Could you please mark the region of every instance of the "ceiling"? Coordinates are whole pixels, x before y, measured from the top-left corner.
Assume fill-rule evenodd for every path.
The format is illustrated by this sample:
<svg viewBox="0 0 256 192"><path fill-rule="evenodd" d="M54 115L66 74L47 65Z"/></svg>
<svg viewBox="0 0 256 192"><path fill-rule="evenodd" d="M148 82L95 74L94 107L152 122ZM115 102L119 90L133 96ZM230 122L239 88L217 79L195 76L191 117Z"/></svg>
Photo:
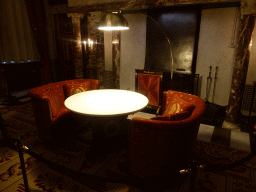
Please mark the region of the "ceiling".
<svg viewBox="0 0 256 192"><path fill-rule="evenodd" d="M50 6L51 5L55 5L68 4L68 0L47 0Z"/></svg>

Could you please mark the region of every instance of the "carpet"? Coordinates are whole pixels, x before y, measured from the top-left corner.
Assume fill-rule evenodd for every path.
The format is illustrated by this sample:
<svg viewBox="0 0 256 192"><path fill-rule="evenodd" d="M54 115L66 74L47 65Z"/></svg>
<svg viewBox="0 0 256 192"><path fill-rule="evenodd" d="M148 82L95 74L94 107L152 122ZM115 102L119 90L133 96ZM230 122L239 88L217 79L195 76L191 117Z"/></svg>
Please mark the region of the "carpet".
<svg viewBox="0 0 256 192"><path fill-rule="evenodd" d="M12 137L21 138L22 143L41 156L61 166L66 167L71 170L76 170L81 175L75 175L71 172L56 171L55 167L48 165L26 153L24 155L29 186L31 190L37 190L46 192L73 191L77 192L88 191L139 191L171 191L176 192L180 191L185 192L189 191L190 182L192 178L189 173L180 179L180 185L173 185L178 182L177 178L174 179L167 176L164 182L155 178L147 180L131 177L128 173L127 168L129 163L125 149L111 153L103 160L98 161L94 164L88 164L84 155L89 148L92 137L91 130L87 129L78 137L74 140L67 142L65 146L56 148L45 144L37 137L37 135L31 103L27 103L23 105L4 107L0 108L1 113L9 133ZM196 191L209 192L221 191L225 192L232 191L255 191L256 187L255 177L256 173L255 169L256 163L256 157L241 166L234 168L230 170L213 173L204 171L198 168L195 185ZM17 191L21 192L25 191L20 164L18 152L2 145L0 147L0 191L7 192ZM196 160L204 164L226 164L237 161L248 154L248 152L224 146L198 140L196 144Z"/></svg>

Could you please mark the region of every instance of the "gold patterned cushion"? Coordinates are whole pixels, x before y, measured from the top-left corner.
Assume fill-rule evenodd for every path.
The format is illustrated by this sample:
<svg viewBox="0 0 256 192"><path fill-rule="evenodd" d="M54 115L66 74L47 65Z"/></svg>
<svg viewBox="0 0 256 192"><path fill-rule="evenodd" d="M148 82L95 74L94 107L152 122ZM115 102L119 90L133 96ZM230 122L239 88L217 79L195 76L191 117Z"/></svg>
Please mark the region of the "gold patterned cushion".
<svg viewBox="0 0 256 192"><path fill-rule="evenodd" d="M195 107L194 105L186 101L185 101L182 99L176 94L175 94L172 99L172 100L167 106L165 110L162 115L165 116L174 115L174 114L182 112L187 111L191 113Z"/></svg>
<svg viewBox="0 0 256 192"><path fill-rule="evenodd" d="M64 84L63 87L64 93L66 98L68 98L68 97L77 93L83 92L89 90L90 90L90 83L89 81L85 81L87 82L72 84Z"/></svg>
<svg viewBox="0 0 256 192"><path fill-rule="evenodd" d="M153 118L150 119L154 120L169 121L180 121L188 118L189 116L190 118L191 112L185 111L182 112L178 113L172 115L166 116L161 115L153 117Z"/></svg>
<svg viewBox="0 0 256 192"><path fill-rule="evenodd" d="M43 98L48 99L50 101L50 105L52 114L53 117L57 116L58 113L60 108L61 108L63 104L60 100L57 92L50 88L44 93L43 94Z"/></svg>

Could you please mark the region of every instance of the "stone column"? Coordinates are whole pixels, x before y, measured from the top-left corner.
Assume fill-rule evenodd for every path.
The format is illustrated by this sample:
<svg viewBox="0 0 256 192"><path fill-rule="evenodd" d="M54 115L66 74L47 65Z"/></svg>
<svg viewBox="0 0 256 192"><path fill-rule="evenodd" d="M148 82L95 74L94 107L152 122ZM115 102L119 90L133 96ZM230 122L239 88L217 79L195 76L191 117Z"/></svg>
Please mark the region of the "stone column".
<svg viewBox="0 0 256 192"><path fill-rule="evenodd" d="M78 79L82 79L83 77L83 66L82 55L81 32L80 21L84 16L84 14L72 13L68 13L67 15L72 18L73 30L73 36L74 44L75 44L73 48L74 48L74 52L73 59L75 70L75 78Z"/></svg>
<svg viewBox="0 0 256 192"><path fill-rule="evenodd" d="M90 57L89 64L87 67L93 69L91 70L96 70L97 77L96 78L101 81L101 84L103 84L104 75L105 71L105 66L104 47L104 33L105 32L98 30L99 23L102 16L101 12L92 12L90 16L88 17L89 25L89 37L92 42L93 40L93 45L90 49Z"/></svg>
<svg viewBox="0 0 256 192"><path fill-rule="evenodd" d="M242 103L242 101L247 74L250 55L250 50L252 42L252 37L254 29L255 23L255 9L252 9L253 0L242 0L241 13L240 28L238 36L237 46L236 50L234 68L231 88L228 107L227 108L227 116L222 128L232 128L233 126L227 127L227 124L237 124L238 122L240 112Z"/></svg>
<svg viewBox="0 0 256 192"><path fill-rule="evenodd" d="M115 89L120 89L120 33L121 35L120 31L113 31L112 34L112 48L113 70L114 85L113 85Z"/></svg>

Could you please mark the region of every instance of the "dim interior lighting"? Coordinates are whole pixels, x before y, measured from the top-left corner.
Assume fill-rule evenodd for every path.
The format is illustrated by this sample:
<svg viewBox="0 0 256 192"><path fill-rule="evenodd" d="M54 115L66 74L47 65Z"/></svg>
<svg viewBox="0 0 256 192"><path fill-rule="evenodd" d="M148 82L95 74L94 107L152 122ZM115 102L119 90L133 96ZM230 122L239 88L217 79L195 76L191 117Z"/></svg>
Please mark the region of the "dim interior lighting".
<svg viewBox="0 0 256 192"><path fill-rule="evenodd" d="M95 115L99 116L126 115L130 114L131 112L137 111L143 109L148 103L148 98L142 94L132 91L113 89L100 89L98 90L93 90L82 92L78 94L74 94L65 100L64 104L73 111L79 114Z"/></svg>
<svg viewBox="0 0 256 192"><path fill-rule="evenodd" d="M93 47L91 46L95 43L89 39L88 38L88 43L87 41L83 41L83 42L86 47L87 42L88 44L88 46L91 47Z"/></svg>
<svg viewBox="0 0 256 192"><path fill-rule="evenodd" d="M127 20L123 17L124 16L118 13L114 12L113 13L109 13L102 17L100 21L99 30L105 30L109 31L114 30L125 30L129 29Z"/></svg>
<svg viewBox="0 0 256 192"><path fill-rule="evenodd" d="M88 38L89 47L95 43L89 39Z"/></svg>

